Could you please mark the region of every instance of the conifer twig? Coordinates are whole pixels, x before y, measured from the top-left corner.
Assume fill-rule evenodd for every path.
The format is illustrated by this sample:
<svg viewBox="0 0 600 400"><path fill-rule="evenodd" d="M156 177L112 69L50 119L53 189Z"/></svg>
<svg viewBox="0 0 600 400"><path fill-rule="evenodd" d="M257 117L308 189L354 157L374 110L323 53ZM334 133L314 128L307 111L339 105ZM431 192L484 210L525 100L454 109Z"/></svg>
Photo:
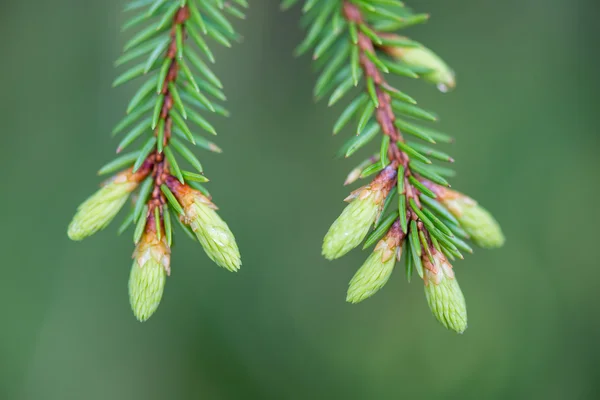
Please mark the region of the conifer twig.
<svg viewBox="0 0 600 400"><path fill-rule="evenodd" d="M222 151L214 143L192 131L195 127L214 136L216 130L201 114L207 112L229 114L216 100L225 100L220 81L202 58L214 63L214 56L206 40L208 38L228 47L239 37L225 15L243 18L244 14L237 6L248 7L246 0L223 1L219 0L134 0L127 3L125 12L135 12L124 24L123 29L140 28L125 45L124 54L115 62L118 66L132 62L136 64L117 77L113 86L119 86L140 77L148 77L129 102L126 116L113 130L114 135L125 133L117 148L118 157L99 170L101 175L118 172L100 190L81 205L69 227L68 234L72 240L81 240L106 227L116 215L133 192L137 191L129 214L119 230L120 234L133 225L136 248L129 283L130 302L135 315L141 321L148 319L156 310L161 300L167 276L171 274L170 257L173 235L173 222L177 222L190 237L200 242L209 258L219 265L231 271L237 271L242 263L235 239L228 226L215 212L216 208L202 183L208 182L201 163L187 143L212 152ZM124 154L124 150L143 137L139 150ZM185 170L179 159L188 163L194 171ZM196 50L191 49L190 40L196 44Z"/></svg>
<svg viewBox="0 0 600 400"><path fill-rule="evenodd" d="M410 119L432 122L438 120L435 115L417 106L413 98L394 87L387 77L399 76L422 79L435 84L443 92L455 87L454 73L439 57L419 43L393 32L428 20L428 14L415 14L398 0L305 0L303 8L307 35L296 51L300 54L314 48L313 57L321 71L315 87L315 96L319 99L331 92L328 105L332 106L359 86L359 92L341 114L334 127L334 134L339 133L353 119L357 121L356 135L345 143L339 154L349 157L372 142L377 136L381 137L379 152L359 164L346 179L346 185L375 174L372 182L354 191L346 200L350 203L330 228L323 242L323 255L331 260L341 257L365 241L364 249L376 244L372 254L350 282L347 300L355 304L373 295L387 282L397 260L405 253L406 275L409 282L415 269L424 282L427 300L436 318L448 328L461 333L466 329L466 306L449 260L463 257L461 252L471 252L471 247L463 240L468 239L484 247L497 247L503 244L504 238L498 225L488 212L467 196L449 189L446 177L454 175L451 169L434 164L432 160L454 162L453 158L430 145L452 142L450 137L427 127L413 123ZM283 8L290 7L299 0L283 0ZM408 136L423 142L409 141Z"/></svg>

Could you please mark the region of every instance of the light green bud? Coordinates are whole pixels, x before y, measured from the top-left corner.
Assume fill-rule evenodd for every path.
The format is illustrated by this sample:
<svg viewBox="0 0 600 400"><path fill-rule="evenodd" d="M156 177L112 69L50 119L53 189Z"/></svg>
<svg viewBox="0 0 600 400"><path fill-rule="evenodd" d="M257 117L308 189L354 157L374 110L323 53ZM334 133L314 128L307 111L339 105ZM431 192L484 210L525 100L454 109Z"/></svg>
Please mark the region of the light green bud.
<svg viewBox="0 0 600 400"><path fill-rule="evenodd" d="M326 259L331 260L341 257L360 244L368 233L372 225L380 214L385 199L389 193L391 188L395 183L397 172L395 166L389 165L377 175L377 177L368 185L356 190L345 200L351 202L343 211L341 215L336 219L325 236L322 248L322 254Z"/></svg>
<svg viewBox="0 0 600 400"><path fill-rule="evenodd" d="M351 303L358 303L372 296L386 284L393 270L396 260L400 258L401 242L403 237L398 222L390 230L384 239L380 240L374 250L354 276L350 282L346 300Z"/></svg>
<svg viewBox="0 0 600 400"><path fill-rule="evenodd" d="M469 235L471 240L477 245L484 248L495 248L500 247L505 243L505 238L498 223L489 212L482 207L474 200L464 195L459 194L456 196L451 196L441 199L443 203L454 216L456 217L460 224Z"/></svg>
<svg viewBox="0 0 600 400"><path fill-rule="evenodd" d="M458 333L463 333L467 327L467 318L466 305L464 297L457 281L452 267L442 253L438 252L434 249L433 258L434 262L432 263L427 254L423 256L425 293L428 304L433 314L439 322L447 328L453 330Z"/></svg>
<svg viewBox="0 0 600 400"><path fill-rule="evenodd" d="M163 267L154 261L150 261L142 267L134 263L131 270L129 282L129 294L132 310L136 318L141 322L148 320L154 313L157 309L160 303L166 281L166 273Z"/></svg>
<svg viewBox="0 0 600 400"><path fill-rule="evenodd" d="M137 179L132 179L131 172L127 171L117 175L110 181L78 207L78 210L68 228L68 235L70 239L77 241L81 240L105 228L117 214L127 200L131 192L137 187L138 183Z"/></svg>
<svg viewBox="0 0 600 400"><path fill-rule="evenodd" d="M167 276L170 272L170 250L163 235L162 240L158 240L154 232L150 229L143 236L134 253L134 262L131 270L129 282L129 295L131 307L136 318L141 322L148 320L158 308L163 294Z"/></svg>
<svg viewBox="0 0 600 400"><path fill-rule="evenodd" d="M380 210L380 204L374 194L371 193L364 197L359 196L353 200L343 211L331 226L324 239L322 250L323 256L329 260L337 259L356 247L363 241L377 217Z"/></svg>
<svg viewBox="0 0 600 400"><path fill-rule="evenodd" d="M367 259L360 269L359 269L350 282L348 291L346 301L352 303L358 303L372 296L386 284L393 270L396 258L392 257L383 263L381 252L375 250Z"/></svg>
<svg viewBox="0 0 600 400"><path fill-rule="evenodd" d="M455 87L456 84L455 73L439 56L429 49L423 46L416 47L395 47L387 50L392 54L411 67L423 69L427 72L419 74L427 81L436 84L441 91L445 92Z"/></svg>
<svg viewBox="0 0 600 400"><path fill-rule="evenodd" d="M200 192L180 183L176 178L171 176L167 178L167 184L182 205L184 211L183 222L190 226L210 259L220 266L230 271L237 272L241 266L241 259L239 250L234 236L228 226L219 216L216 212L217 207L205 196Z"/></svg>
<svg viewBox="0 0 600 400"><path fill-rule="evenodd" d="M220 266L230 271L234 272L240 269L241 263L240 253L234 236L228 226L219 216L214 209L214 205L204 196L200 192L196 192L194 201L184 208L186 219L210 259Z"/></svg>

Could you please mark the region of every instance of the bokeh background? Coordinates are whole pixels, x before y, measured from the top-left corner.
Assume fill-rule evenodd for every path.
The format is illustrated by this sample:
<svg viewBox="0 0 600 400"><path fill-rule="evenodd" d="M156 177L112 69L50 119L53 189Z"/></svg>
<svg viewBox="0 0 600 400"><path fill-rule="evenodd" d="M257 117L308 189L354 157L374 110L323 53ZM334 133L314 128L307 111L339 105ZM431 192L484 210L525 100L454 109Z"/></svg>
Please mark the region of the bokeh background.
<svg viewBox="0 0 600 400"><path fill-rule="evenodd" d="M462 337L446 331L430 315L419 279L408 285L398 270L382 292L356 307L344 303L346 284L367 255L359 250L331 264L319 256L322 236L341 210L348 190L341 185L353 162L332 157L343 139L329 134L338 112L310 99L314 78L309 57L294 59L291 51L301 39L297 9L281 14L276 1L255 0L239 30L246 38L241 46L217 52L217 68L229 98L230 120L214 119L224 155L202 155L214 198L238 238L245 265L236 276L214 266L197 246L180 234L172 259L173 273L158 313L146 324L137 323L130 311L126 292L132 246L129 237L117 237L115 225L80 244L68 241L65 229L77 205L97 187L96 169L113 155L116 141L108 136L136 85L112 90L113 62L126 38L119 34L122 0L86 1L1 0L0 5L0 141L2 173L0 239L0 399L398 399L600 399L600 333L598 232L600 80L598 76L599 3L591 0L413 1L415 8L432 13L432 21L407 33L438 51L458 72L458 90L445 95L422 83L406 82L406 89L425 106L441 114L441 128L457 138L451 149L459 174L453 186L471 194L495 214L509 239L501 251L480 250L455 266L468 303L470 327Z"/></svg>

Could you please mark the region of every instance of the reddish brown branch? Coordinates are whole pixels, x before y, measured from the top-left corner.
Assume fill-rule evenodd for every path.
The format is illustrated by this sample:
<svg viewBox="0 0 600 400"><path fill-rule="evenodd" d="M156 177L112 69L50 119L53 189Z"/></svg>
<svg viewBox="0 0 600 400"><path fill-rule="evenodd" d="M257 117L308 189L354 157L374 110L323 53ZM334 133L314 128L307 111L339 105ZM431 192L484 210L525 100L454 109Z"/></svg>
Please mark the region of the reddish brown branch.
<svg viewBox="0 0 600 400"><path fill-rule="evenodd" d="M391 162L399 166L404 167L404 186L407 198L412 198L420 205L417 189L412 186L407 178L412 174L409 168L410 157L400 149L397 144L404 141L402 134L395 124L396 118L392 108L392 98L385 89L388 85L382 73L376 65L368 58L367 53L375 54L375 48L371 39L359 30L357 44L359 51L359 62L366 79L372 79L375 85L376 92L379 105L376 111L376 119L382 131L385 135L390 137L390 146L388 152L388 156ZM343 14L347 21L359 25L364 23L362 15L358 7L346 0L343 4ZM409 212L409 216L416 220L417 218L415 214Z"/></svg>
<svg viewBox="0 0 600 400"><path fill-rule="evenodd" d="M162 87L161 93L164 97L163 104L160 113L160 119L164 120L163 148L167 146L172 134L172 129L173 123L170 112L174 105L174 101L169 89L169 84L175 82L180 68L177 59L178 49L176 33L178 25L184 24L190 16L188 7L184 6L178 10L173 19L173 24L170 35L171 41L167 50L166 57L172 61ZM152 173L154 180L154 186L152 191L151 198L148 203L151 214L155 207L159 207L167 202L160 188L163 183L165 183L169 174L169 166L163 153L157 148L153 154L148 157L153 162ZM155 134L157 137L160 128L156 127Z"/></svg>

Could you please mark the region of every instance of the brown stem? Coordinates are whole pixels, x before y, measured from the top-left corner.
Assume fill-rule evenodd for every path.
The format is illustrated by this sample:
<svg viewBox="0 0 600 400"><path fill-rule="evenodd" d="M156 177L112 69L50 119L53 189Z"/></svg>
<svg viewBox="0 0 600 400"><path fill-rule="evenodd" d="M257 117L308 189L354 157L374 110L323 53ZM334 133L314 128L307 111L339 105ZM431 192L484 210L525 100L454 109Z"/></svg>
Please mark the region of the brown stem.
<svg viewBox="0 0 600 400"><path fill-rule="evenodd" d="M163 84L161 93L164 97L162 108L160 114L160 119L164 120L163 148L167 146L172 134L172 127L173 123L170 112L174 105L174 101L169 89L169 84L176 81L179 70L179 64L177 60L178 49L177 45L176 32L177 26L185 23L189 17L189 10L188 6L184 6L177 11L173 19L173 25L171 31L171 41L167 50L166 57L172 61ZM163 153L157 149L148 158L153 161L152 174L154 181L154 187L151 194L151 198L148 203L151 216L155 207L159 207L167 202L160 188L166 181L169 174L169 165ZM155 131L155 135L158 136L158 127Z"/></svg>
<svg viewBox="0 0 600 400"><path fill-rule="evenodd" d="M376 111L376 119L383 133L390 137L390 146L388 152L388 156L391 162L404 167L404 183L407 199L413 198L420 205L417 189L409 182L408 178L412 173L409 167L410 158L406 153L400 150L397 144L399 142L405 142L402 134L395 124L396 119L392 107L392 98L385 89L388 85L383 75L376 65L368 58L367 53L375 53L374 45L371 39L366 35L359 31L357 44L359 51L359 61L364 75L366 79L372 79L375 85L377 97L379 105ZM345 0L343 6L343 13L346 20L357 25L364 24L363 16L357 6ZM414 220L418 219L414 213L408 213Z"/></svg>

